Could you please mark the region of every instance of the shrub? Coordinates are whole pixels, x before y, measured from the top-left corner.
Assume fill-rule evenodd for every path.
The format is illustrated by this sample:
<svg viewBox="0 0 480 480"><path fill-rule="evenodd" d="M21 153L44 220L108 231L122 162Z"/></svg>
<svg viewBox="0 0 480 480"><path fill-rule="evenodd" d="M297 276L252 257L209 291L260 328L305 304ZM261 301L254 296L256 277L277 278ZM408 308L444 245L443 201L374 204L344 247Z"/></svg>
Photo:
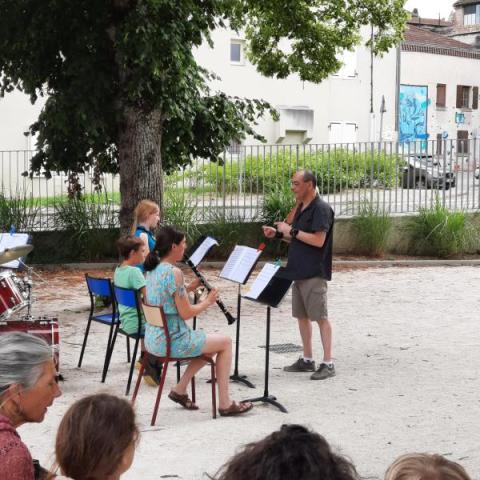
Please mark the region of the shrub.
<svg viewBox="0 0 480 480"><path fill-rule="evenodd" d="M34 228L39 209L39 205L38 201L27 196L26 192L17 191L17 193L13 196L8 198L2 193L0 193L0 231L9 231L12 225L15 227L16 231L23 232L31 232Z"/></svg>
<svg viewBox="0 0 480 480"><path fill-rule="evenodd" d="M378 207L374 208L371 204L365 203L361 208L358 215L353 218L352 223L357 235L358 245L361 252L373 256L382 256L385 251L392 225L392 220L386 211L380 211Z"/></svg>
<svg viewBox="0 0 480 480"><path fill-rule="evenodd" d="M215 257L225 258L228 257L235 246L243 241L247 242L248 239L245 236L246 222L251 223L255 222L255 219L247 219L244 213L240 213L230 210L223 211L214 209L210 211L206 225L202 229L206 228L206 234L210 235L217 239L220 245L216 247L214 253Z"/></svg>
<svg viewBox="0 0 480 480"><path fill-rule="evenodd" d="M267 188L263 199L262 210L262 220L266 223L271 225L276 221L283 221L295 205L295 198L290 187L290 182L286 183L275 183L268 187Z"/></svg>
<svg viewBox="0 0 480 480"><path fill-rule="evenodd" d="M350 188L383 186L385 188L393 188L399 185L402 160L397 155L390 155L380 151L360 152L352 150L331 148L314 151L303 148L301 151L284 149L279 149L273 153L269 152L261 156L248 155L245 159L228 162L223 165L211 164L203 166L203 180L206 184L211 185L213 190L219 192L225 188L227 193L242 192L257 194L264 193L270 185L278 183L283 184L288 182L295 171L301 168L311 169L316 175L319 189L322 194L327 194Z"/></svg>
<svg viewBox="0 0 480 480"><path fill-rule="evenodd" d="M165 205L163 211L163 223L176 226L186 234L188 244L192 242L198 234L198 230L195 219L196 205L190 205L188 197L181 191L171 189L165 191Z"/></svg>
<svg viewBox="0 0 480 480"><path fill-rule="evenodd" d="M412 234L413 249L417 253L442 257L446 257L460 253L466 250L473 244L475 236L473 226L469 221L465 212L451 212L446 208L441 205L437 195L435 203L431 208L422 208L417 216L412 218L408 227Z"/></svg>
<svg viewBox="0 0 480 480"><path fill-rule="evenodd" d="M87 198L75 198L55 206L55 224L56 228L66 230L70 235L70 248L76 252L80 258L84 258L88 260L95 260L104 257L106 252L111 252L111 245L107 242L113 242L115 238L106 237L105 231L116 232L115 228L118 227L118 213L116 207L108 197L106 191L103 194L99 193L94 197L91 196Z"/></svg>

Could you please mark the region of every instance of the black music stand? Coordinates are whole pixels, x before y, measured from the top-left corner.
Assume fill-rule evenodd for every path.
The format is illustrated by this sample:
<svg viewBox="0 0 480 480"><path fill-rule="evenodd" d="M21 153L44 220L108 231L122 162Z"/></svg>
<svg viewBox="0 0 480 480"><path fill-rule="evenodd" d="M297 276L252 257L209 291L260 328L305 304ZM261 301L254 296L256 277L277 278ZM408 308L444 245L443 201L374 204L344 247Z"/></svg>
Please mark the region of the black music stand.
<svg viewBox="0 0 480 480"><path fill-rule="evenodd" d="M248 380L246 375L241 375L239 372L239 357L240 335L240 330L241 308L241 288L242 284L238 283L237 306L237 320L236 331L235 350L234 373L229 377L232 382L242 383L250 388L255 388L255 385Z"/></svg>
<svg viewBox="0 0 480 480"><path fill-rule="evenodd" d="M271 308L276 308L289 290L292 281L282 277L284 269L280 268L278 272L273 276L265 288L256 299L247 296L243 297L267 306L266 319L265 363L264 391L263 396L244 400L242 402L260 402L267 403L274 406L284 413L288 413L287 409L277 401L277 397L269 393L269 361L270 339Z"/></svg>
<svg viewBox="0 0 480 480"><path fill-rule="evenodd" d="M246 284L258 261L259 256L263 251L265 245L261 244L257 250L256 248L257 258L253 258L253 260L249 266L249 270L243 278L232 278L228 276L222 276L221 272L220 277L238 284L237 303L237 318L236 316L237 323L236 328L235 351L234 371L230 378L232 382L242 383L250 388L255 388L255 385L248 380L246 375L241 375L239 372L239 359L240 337L241 309L241 301L242 297L241 292L241 286ZM246 249L252 251L256 250L245 247L237 246L236 249ZM227 262L230 260L230 257Z"/></svg>

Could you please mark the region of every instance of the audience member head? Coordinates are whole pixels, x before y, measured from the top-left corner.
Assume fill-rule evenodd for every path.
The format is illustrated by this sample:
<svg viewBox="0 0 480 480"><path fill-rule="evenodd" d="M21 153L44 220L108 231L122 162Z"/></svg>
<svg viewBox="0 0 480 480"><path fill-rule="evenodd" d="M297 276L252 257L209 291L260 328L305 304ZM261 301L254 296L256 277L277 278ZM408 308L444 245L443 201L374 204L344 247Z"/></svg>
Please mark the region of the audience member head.
<svg viewBox="0 0 480 480"><path fill-rule="evenodd" d="M8 417L15 427L27 422L39 422L43 421L45 414L55 398L62 394L57 383L57 374L52 357L51 347L42 339L36 336L19 332L13 332L0 335L0 413Z"/></svg>
<svg viewBox="0 0 480 480"><path fill-rule="evenodd" d="M128 235L120 238L117 242L117 249L120 257L126 260L131 260L135 264L142 263L145 259L147 253L147 249L142 239L138 237L132 235Z"/></svg>
<svg viewBox="0 0 480 480"><path fill-rule="evenodd" d="M157 226L159 222L160 218L160 209L158 205L154 202L149 200L143 200L139 202L134 211L134 219L131 231L132 236L139 225L142 225L149 229Z"/></svg>
<svg viewBox="0 0 480 480"><path fill-rule="evenodd" d="M62 474L76 480L117 479L130 468L133 461L134 453L139 434L136 424L134 411L128 401L108 394L97 394L82 398L73 404L68 410L61 421L57 434L55 448L56 460Z"/></svg>
<svg viewBox="0 0 480 480"><path fill-rule="evenodd" d="M463 467L457 463L453 462L438 454L414 453L410 453L399 457L393 462L387 470L385 476L385 480L470 480L469 476Z"/></svg>
<svg viewBox="0 0 480 480"><path fill-rule="evenodd" d="M355 480L359 478L355 468L349 460L333 452L327 441L320 435L311 431L301 425L284 425L279 429L258 442L250 443L240 452L233 457L221 470L217 480L288 480L292 479L303 480Z"/></svg>
<svg viewBox="0 0 480 480"><path fill-rule="evenodd" d="M173 248L180 247L185 239L185 234L171 226L164 226L160 228L153 251L148 254L144 264L145 271L149 271L154 270L159 263L160 259L170 254Z"/></svg>

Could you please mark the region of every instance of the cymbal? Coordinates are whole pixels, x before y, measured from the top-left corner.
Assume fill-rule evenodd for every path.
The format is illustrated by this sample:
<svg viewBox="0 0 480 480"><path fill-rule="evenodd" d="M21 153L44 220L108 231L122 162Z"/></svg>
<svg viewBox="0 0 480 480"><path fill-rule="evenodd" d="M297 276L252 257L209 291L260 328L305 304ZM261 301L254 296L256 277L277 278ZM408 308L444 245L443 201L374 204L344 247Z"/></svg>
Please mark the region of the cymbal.
<svg viewBox="0 0 480 480"><path fill-rule="evenodd" d="M0 265L11 261L27 255L33 250L33 245L27 244L29 245L23 245L5 249L5 250L0 252Z"/></svg>

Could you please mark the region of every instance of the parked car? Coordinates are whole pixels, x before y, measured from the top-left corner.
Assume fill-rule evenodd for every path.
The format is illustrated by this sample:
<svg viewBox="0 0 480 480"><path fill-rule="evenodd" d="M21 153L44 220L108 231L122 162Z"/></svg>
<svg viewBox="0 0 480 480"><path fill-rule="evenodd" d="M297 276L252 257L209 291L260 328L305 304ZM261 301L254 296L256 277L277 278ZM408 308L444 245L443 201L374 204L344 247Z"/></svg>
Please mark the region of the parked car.
<svg viewBox="0 0 480 480"><path fill-rule="evenodd" d="M445 162L443 157L438 158L432 155L422 154L412 154L405 157L406 163L402 173L402 188L424 188L443 189L447 190L454 187L456 183L456 166L452 166L449 162Z"/></svg>

